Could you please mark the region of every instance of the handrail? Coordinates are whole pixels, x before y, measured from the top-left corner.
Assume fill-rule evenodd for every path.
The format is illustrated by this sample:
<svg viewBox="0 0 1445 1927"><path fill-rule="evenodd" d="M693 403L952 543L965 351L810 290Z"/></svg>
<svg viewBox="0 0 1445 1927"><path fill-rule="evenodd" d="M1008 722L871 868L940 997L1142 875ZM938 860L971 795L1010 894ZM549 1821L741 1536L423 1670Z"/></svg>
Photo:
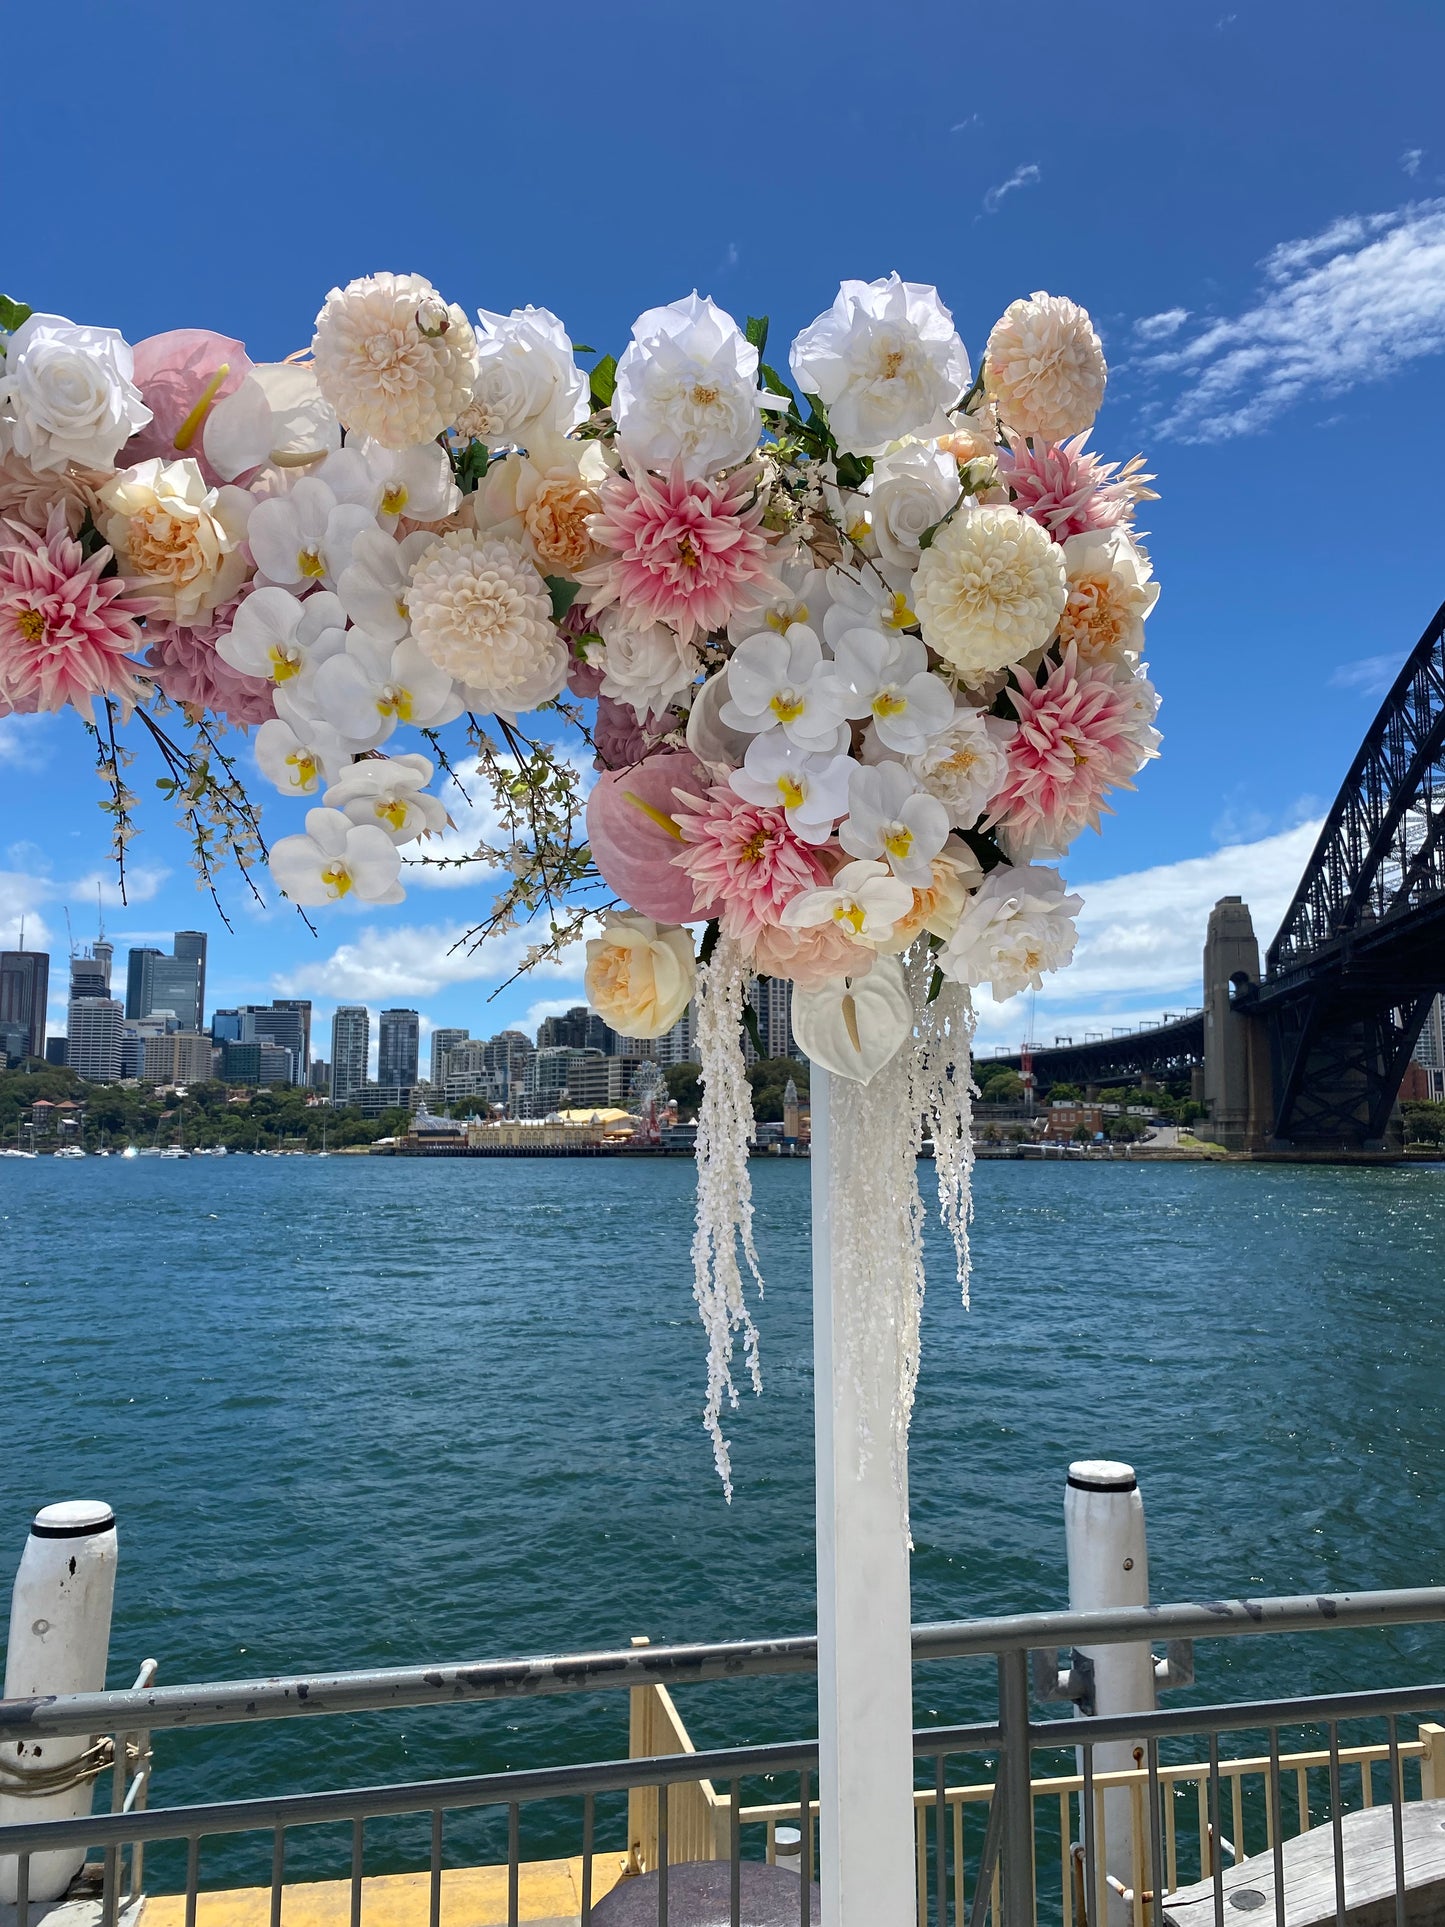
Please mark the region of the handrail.
<svg viewBox="0 0 1445 1927"><path fill-rule="evenodd" d="M805 1674L817 1670L817 1639L798 1637L772 1640L681 1644L453 1665L365 1670L0 1701L0 1742L38 1737L223 1724L621 1689L655 1684L671 1687L741 1678ZM914 1626L914 1663L1063 1646L1087 1647L1167 1638L1207 1639L1325 1629L1367 1628L1445 1622L1445 1586L1116 1608L1090 1612L1044 1612Z"/></svg>

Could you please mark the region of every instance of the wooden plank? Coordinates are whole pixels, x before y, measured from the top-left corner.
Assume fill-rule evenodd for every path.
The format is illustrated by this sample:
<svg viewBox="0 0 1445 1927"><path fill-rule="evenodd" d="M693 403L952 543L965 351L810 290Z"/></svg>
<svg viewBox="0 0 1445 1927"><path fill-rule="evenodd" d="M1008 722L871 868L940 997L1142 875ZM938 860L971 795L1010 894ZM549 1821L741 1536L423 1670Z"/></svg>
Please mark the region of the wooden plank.
<svg viewBox="0 0 1445 1927"><path fill-rule="evenodd" d="M1391 1807L1386 1804L1344 1816L1342 1824L1347 1915L1352 1927L1393 1927L1395 1916L1395 1869ZM1445 1927L1445 1799L1404 1803L1402 1813L1406 1890L1405 1919L1410 1927ZM1334 1828L1319 1827L1283 1843L1285 1927L1326 1927L1335 1917ZM1226 1919L1240 1927L1251 1921L1262 1927L1273 1923L1275 1893L1273 1855L1253 1855L1223 1871ZM1165 1927L1213 1927L1214 1883L1208 1879L1166 1897L1164 1908Z"/></svg>

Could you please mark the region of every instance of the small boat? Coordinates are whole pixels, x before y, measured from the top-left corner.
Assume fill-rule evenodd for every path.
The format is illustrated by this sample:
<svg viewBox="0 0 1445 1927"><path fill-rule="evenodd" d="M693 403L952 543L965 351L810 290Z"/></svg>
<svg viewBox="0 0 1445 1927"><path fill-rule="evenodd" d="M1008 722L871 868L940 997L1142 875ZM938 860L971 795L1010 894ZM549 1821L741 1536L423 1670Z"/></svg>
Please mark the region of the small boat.
<svg viewBox="0 0 1445 1927"><path fill-rule="evenodd" d="M166 1147L160 1150L159 1155L163 1160L189 1159L192 1153L178 1145Z"/></svg>
<svg viewBox="0 0 1445 1927"><path fill-rule="evenodd" d="M54 1154L56 1158L71 1160L84 1158L88 1155L80 1145L66 1145L58 1148Z"/></svg>

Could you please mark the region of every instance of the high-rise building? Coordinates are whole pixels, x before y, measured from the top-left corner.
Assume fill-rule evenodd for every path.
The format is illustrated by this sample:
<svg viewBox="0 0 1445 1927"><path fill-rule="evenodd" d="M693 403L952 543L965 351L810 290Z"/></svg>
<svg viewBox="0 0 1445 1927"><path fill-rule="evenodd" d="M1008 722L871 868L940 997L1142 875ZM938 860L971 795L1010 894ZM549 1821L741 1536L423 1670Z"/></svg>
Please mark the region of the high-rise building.
<svg viewBox="0 0 1445 1927"><path fill-rule="evenodd" d="M330 1089L331 1065L326 1059L312 1058L308 1080L311 1090L326 1094Z"/></svg>
<svg viewBox="0 0 1445 1927"><path fill-rule="evenodd" d="M43 1057L45 1050L46 1011L48 994L49 956L44 952L24 951L23 947L16 951L0 952L0 1026L15 1026L25 1032L24 1054Z"/></svg>
<svg viewBox="0 0 1445 1927"><path fill-rule="evenodd" d="M184 1086L209 1080L212 1074L212 1040L204 1033L175 1030L145 1037L142 1076L146 1082L159 1086Z"/></svg>
<svg viewBox="0 0 1445 1927"><path fill-rule="evenodd" d="M696 1062L696 1022L694 1005L690 1002L684 1012L672 1029L656 1040L656 1054L658 1062L665 1067L677 1064Z"/></svg>
<svg viewBox="0 0 1445 1927"><path fill-rule="evenodd" d="M218 1009L213 1012L210 1033L214 1042L220 1044L231 1042L253 1042L255 1038L255 1023L250 1007L240 1007L232 1009Z"/></svg>
<svg viewBox="0 0 1445 1927"><path fill-rule="evenodd" d="M166 954L156 948L134 947L128 952L125 1009L125 1019L133 1022L149 1015L152 1008L152 961Z"/></svg>
<svg viewBox="0 0 1445 1927"><path fill-rule="evenodd" d="M297 1066L296 1082L301 1083L305 1081L311 1062L311 1027L312 1005L310 999L275 999L272 1006L273 1011L296 1013L301 1019L300 1060ZM278 1037L277 1041L285 1041Z"/></svg>
<svg viewBox="0 0 1445 1927"><path fill-rule="evenodd" d="M45 1060L48 1065L60 1067L66 1066L68 1061L68 1039L66 1035L47 1036L45 1048Z"/></svg>
<svg viewBox="0 0 1445 1927"><path fill-rule="evenodd" d="M430 1043L430 1082L435 1090L439 1090L445 1082L448 1054L452 1047L469 1041L469 1030L465 1028L439 1028L432 1031Z"/></svg>
<svg viewBox="0 0 1445 1927"><path fill-rule="evenodd" d="M333 1102L339 1105L349 1103L366 1082L369 1047L369 1012L365 1006L338 1006L333 1017L331 1051L331 1091Z"/></svg>
<svg viewBox="0 0 1445 1927"><path fill-rule="evenodd" d="M769 1058L797 1058L799 1054L792 1027L792 979L778 977L766 977L755 980L752 989L752 1003L758 1019L759 1034L765 1056Z"/></svg>
<svg viewBox="0 0 1445 1927"><path fill-rule="evenodd" d="M1430 1098L1437 1101L1445 1098L1445 996L1437 996L1432 1002L1413 1055L1415 1061L1425 1072L1425 1085Z"/></svg>
<svg viewBox="0 0 1445 1927"><path fill-rule="evenodd" d="M133 1022L157 1012L170 1012L184 1031L197 1032L203 1027L206 954L206 938L203 932L176 932L174 953L168 953L152 948L133 949L128 956L125 1017Z"/></svg>
<svg viewBox="0 0 1445 1927"><path fill-rule="evenodd" d="M293 1084L296 1080L296 1064L293 1052L285 1046L260 1038L255 1047L259 1056L259 1084L264 1086Z"/></svg>
<svg viewBox="0 0 1445 1927"><path fill-rule="evenodd" d="M80 950L71 956L69 970L69 995L71 1000L78 998L109 998L110 988L111 949L109 945L99 944L92 949Z"/></svg>
<svg viewBox="0 0 1445 1927"><path fill-rule="evenodd" d="M115 1083L122 1073L122 1026L124 1019L122 1004L107 997L80 996L72 999L69 1006L67 1058L68 1066L81 1077L93 1083Z"/></svg>
<svg viewBox="0 0 1445 1927"><path fill-rule="evenodd" d="M550 1015L542 1019L538 1026L536 1047L538 1051L559 1048L583 1049L589 1047L589 1022L593 1015L585 1006L576 1006L563 1013ZM602 1049L600 1037L590 1047Z"/></svg>
<svg viewBox="0 0 1445 1927"><path fill-rule="evenodd" d="M207 956L207 934L199 931L177 931L174 935L173 953L176 960L194 964L196 979L196 1020L193 1028L198 1031L204 1027Z"/></svg>
<svg viewBox="0 0 1445 1927"><path fill-rule="evenodd" d="M484 1068L499 1075L502 1097L507 1100L521 1092L525 1083L527 1068L535 1053L534 1046L524 1033L514 1030L506 1030L488 1039L484 1047Z"/></svg>
<svg viewBox="0 0 1445 1927"><path fill-rule="evenodd" d="M253 1039L226 1039L220 1042L221 1059L220 1074L223 1081L232 1085L254 1087L261 1083L261 1046Z"/></svg>
<svg viewBox="0 0 1445 1927"><path fill-rule="evenodd" d="M383 1010L380 1015L378 1070L377 1083L384 1087L412 1087L417 1083L419 1063L419 1013L412 1009L397 1008Z"/></svg>
<svg viewBox="0 0 1445 1927"><path fill-rule="evenodd" d="M248 1007L255 1040L286 1049L290 1053L292 1064L291 1082L303 1082L310 1014L309 1004L304 1007L294 1003Z"/></svg>

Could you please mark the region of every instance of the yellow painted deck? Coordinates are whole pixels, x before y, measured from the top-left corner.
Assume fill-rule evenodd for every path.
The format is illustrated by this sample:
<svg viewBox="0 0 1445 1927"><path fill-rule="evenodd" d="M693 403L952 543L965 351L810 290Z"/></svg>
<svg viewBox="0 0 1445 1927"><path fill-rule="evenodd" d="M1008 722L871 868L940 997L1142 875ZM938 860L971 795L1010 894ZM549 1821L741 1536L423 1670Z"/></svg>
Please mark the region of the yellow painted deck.
<svg viewBox="0 0 1445 1927"><path fill-rule="evenodd" d="M582 1857L526 1863L520 1867L518 1920L530 1927L579 1927L583 1869ZM508 1873L504 1865L442 1871L441 1927L506 1927L508 1916ZM362 1927L429 1927L431 1881L427 1873L367 1877L362 1882ZM290 1884L282 1888L281 1927L351 1927L351 1882L344 1879ZM195 1927L271 1927L271 1891L268 1886L199 1893ZM185 1927L185 1901L182 1895L149 1896L143 1916L144 1927ZM617 1883L625 1856L618 1850L592 1857L592 1898L595 1903Z"/></svg>

